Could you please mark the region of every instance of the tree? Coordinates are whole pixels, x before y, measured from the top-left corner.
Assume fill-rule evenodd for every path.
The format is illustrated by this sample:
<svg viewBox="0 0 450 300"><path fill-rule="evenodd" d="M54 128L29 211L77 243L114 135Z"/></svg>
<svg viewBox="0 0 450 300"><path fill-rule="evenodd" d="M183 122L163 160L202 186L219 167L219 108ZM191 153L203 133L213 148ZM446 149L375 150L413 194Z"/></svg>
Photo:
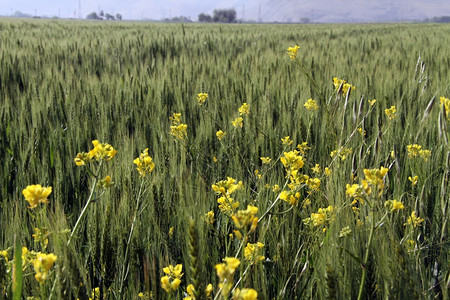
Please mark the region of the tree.
<svg viewBox="0 0 450 300"><path fill-rule="evenodd" d="M118 13L116 15L116 19L118 20L122 20L122 15Z"/></svg>
<svg viewBox="0 0 450 300"><path fill-rule="evenodd" d="M200 22L212 22L213 20L213 19L210 15L202 13L200 15L199 13L198 20Z"/></svg>
<svg viewBox="0 0 450 300"><path fill-rule="evenodd" d="M213 11L213 18L214 22L218 22L229 23L235 22L236 16L236 10L234 9L219 9Z"/></svg>
<svg viewBox="0 0 450 300"><path fill-rule="evenodd" d="M86 16L86 19L94 20L98 20L101 19L97 14L96 12L93 12L89 14Z"/></svg>
<svg viewBox="0 0 450 300"><path fill-rule="evenodd" d="M108 13L106 13L105 16L106 19L109 20L115 20L115 17L112 15Z"/></svg>

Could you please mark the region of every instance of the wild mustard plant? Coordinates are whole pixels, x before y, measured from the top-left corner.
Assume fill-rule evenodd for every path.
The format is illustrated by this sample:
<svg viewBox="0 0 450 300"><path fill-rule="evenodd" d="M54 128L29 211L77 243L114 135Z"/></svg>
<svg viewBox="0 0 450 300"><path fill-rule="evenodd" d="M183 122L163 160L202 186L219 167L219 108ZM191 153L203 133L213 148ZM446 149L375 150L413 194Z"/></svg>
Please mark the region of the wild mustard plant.
<svg viewBox="0 0 450 300"><path fill-rule="evenodd" d="M36 185L30 185L25 188L22 192L24 196L26 201L30 204L29 208L32 209L37 208L38 204L42 203L46 204L50 202L49 201L48 198L52 191L52 187L42 187L42 186L38 184Z"/></svg>
<svg viewBox="0 0 450 300"><path fill-rule="evenodd" d="M219 286L221 295L223 300L228 299L228 296L233 286L235 271L239 266L241 262L238 258L230 257L225 257L222 263L215 265L215 268L220 281Z"/></svg>
<svg viewBox="0 0 450 300"><path fill-rule="evenodd" d="M197 96L197 101L198 105L200 105L204 104L208 97L208 94L206 93L198 93Z"/></svg>
<svg viewBox="0 0 450 300"><path fill-rule="evenodd" d="M167 267L163 268L163 272L167 275L164 275L161 279L161 287L171 296L178 288L181 282L181 278L183 275L182 270L182 266L183 265L179 264L175 266L170 265Z"/></svg>
<svg viewBox="0 0 450 300"><path fill-rule="evenodd" d="M173 113L173 115L168 118L172 121L172 125L170 127L171 131L170 132L171 135L180 140L183 140L187 135L187 125L182 123L181 122L181 113Z"/></svg>
<svg viewBox="0 0 450 300"><path fill-rule="evenodd" d="M99 199L103 194L105 189L111 187L113 183L110 176L103 177L105 178L100 180L102 171L103 163L110 161L114 158L117 153L117 150L107 143L102 143L95 139L92 143L94 148L88 152L84 152L78 153L74 160L74 161L77 166L84 167L89 175L94 178L90 193L85 205L76 222L72 230L68 240L67 245L70 245L73 237L76 233L80 225L82 219L91 203ZM99 195L95 195L95 190L99 185L102 190Z"/></svg>

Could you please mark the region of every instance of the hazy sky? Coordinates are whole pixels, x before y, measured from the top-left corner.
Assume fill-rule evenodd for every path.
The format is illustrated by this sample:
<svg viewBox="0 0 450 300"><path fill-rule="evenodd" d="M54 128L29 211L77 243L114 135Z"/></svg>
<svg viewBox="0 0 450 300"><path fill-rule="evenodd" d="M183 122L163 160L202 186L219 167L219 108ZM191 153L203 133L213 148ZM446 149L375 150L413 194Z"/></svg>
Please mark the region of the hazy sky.
<svg viewBox="0 0 450 300"><path fill-rule="evenodd" d="M189 16L195 21L199 13L203 12L210 13L217 8L231 8L235 7L239 14L239 9L246 0L219 0L215 1L207 0L191 0L187 1L173 0L130 0L126 1L120 0L80 0L81 4L81 15L84 19L90 12L98 12L99 8L105 12L112 13L121 13L124 19L140 19L145 18L160 19L164 17ZM33 15L45 15L50 17L55 16L64 18L71 17L78 17L79 11L79 0L0 0L0 15L10 15L17 11Z"/></svg>

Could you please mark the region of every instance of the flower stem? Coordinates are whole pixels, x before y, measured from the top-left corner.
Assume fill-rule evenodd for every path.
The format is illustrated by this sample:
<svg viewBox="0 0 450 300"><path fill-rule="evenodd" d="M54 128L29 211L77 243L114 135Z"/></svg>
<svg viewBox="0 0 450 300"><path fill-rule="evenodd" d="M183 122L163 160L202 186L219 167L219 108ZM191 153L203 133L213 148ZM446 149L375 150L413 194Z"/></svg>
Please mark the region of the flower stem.
<svg viewBox="0 0 450 300"><path fill-rule="evenodd" d="M370 217L371 221L371 228L369 236L369 240L368 240L365 254L363 259L362 266L363 269L362 274L358 297L357 299L360 300L362 299L367 275L367 264L370 252L370 249L373 238L373 235L376 228L376 224L373 224L374 212L372 208Z"/></svg>
<svg viewBox="0 0 450 300"><path fill-rule="evenodd" d="M67 244L67 246L69 246L72 240L73 235L75 234L80 224L80 222L84 215L86 214L87 210L87 209L92 201L92 198L94 194L95 189L97 184L98 178L96 177L94 177L94 181L92 186L91 189L89 197L84 207L75 224L74 228L73 228L68 241Z"/></svg>
<svg viewBox="0 0 450 300"><path fill-rule="evenodd" d="M133 232L137 217L137 214L139 210L139 207L142 194L142 189L144 181L142 178L138 193L134 215L132 223L127 242L126 247L125 253L124 262L121 275L120 287L119 292L122 297L123 289L123 285L128 272L128 261L129 245L130 245Z"/></svg>

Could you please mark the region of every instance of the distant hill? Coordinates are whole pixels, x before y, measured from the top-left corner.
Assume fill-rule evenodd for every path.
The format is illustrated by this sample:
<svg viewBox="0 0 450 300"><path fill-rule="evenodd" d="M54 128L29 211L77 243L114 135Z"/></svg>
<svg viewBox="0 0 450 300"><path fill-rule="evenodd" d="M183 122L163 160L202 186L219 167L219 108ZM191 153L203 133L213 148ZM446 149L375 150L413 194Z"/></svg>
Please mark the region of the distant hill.
<svg viewBox="0 0 450 300"><path fill-rule="evenodd" d="M430 19L436 16L450 16L450 0L373 0L369 1L359 0L256 0L235 1L235 8L238 13L238 18L244 14L244 19L257 21L260 19L265 22L296 22L309 20L316 23L329 22L372 22L421 21L425 19Z"/></svg>

